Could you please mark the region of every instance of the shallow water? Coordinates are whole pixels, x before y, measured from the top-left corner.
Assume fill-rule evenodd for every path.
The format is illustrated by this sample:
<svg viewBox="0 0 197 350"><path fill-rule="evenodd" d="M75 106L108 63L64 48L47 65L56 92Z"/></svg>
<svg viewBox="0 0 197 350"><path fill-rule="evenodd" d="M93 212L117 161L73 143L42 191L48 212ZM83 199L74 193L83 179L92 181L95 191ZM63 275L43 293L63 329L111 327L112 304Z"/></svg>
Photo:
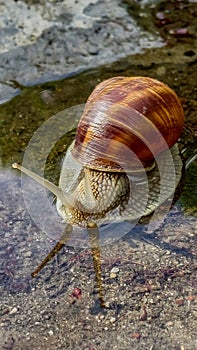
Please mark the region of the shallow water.
<svg viewBox="0 0 197 350"><path fill-rule="evenodd" d="M176 44L176 50L169 47L146 53L140 56L132 56L110 65L87 71L63 80L47 83L29 88L20 87L22 93L0 107L1 135L0 133L1 155L0 185L1 191L0 216L1 226L0 259L0 289L1 295L0 316L2 349L54 349L131 349L159 349L174 348L195 350L196 342L196 325L195 321L196 305L195 293L196 285L196 255L195 244L197 232L197 213L196 142L196 117L197 113L196 96L197 67L195 56L184 53L194 51L194 45L187 41L184 46L182 42ZM102 80L115 75L146 75L163 81L177 92L183 104L186 118L184 131L180 140L180 145L184 161L187 166L183 186L177 194L177 198L164 223L155 232L147 233L144 225L138 225L129 233L119 240L110 245L101 246L97 256L101 263L102 285L102 293L107 309L101 309L99 304L98 285L95 281L95 270L90 249L64 246L61 252L32 280L31 274L55 244L55 238L59 236L58 227L50 225L50 236L43 232L41 225L36 225L27 209L22 195L20 173L10 167L13 162L21 162L33 135L44 122L60 111L72 106L77 106L84 103L96 84ZM81 112L78 107L73 107L64 124L59 126L60 138L50 153L48 148L54 134L52 128L48 129L48 144L45 137L34 142L34 168L57 184L64 154L75 133L76 122ZM23 177L23 186L32 189L32 202L39 200L40 189L33 181ZM37 214L46 224L48 215L53 215L50 206L42 205ZM45 152L49 152L44 170L42 162L46 159ZM79 295L75 289L80 288ZM54 200L49 196L50 203Z"/></svg>

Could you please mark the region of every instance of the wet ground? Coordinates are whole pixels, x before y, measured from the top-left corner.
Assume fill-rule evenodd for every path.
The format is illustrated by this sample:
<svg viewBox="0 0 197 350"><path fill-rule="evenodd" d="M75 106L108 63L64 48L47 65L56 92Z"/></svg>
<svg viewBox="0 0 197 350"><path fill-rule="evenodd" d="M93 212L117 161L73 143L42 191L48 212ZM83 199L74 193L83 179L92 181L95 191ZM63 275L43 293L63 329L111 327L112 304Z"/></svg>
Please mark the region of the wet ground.
<svg viewBox="0 0 197 350"><path fill-rule="evenodd" d="M22 84L29 85L40 81L57 79L61 76L66 77L82 70L114 61L129 54L141 52L146 48L159 47L164 45L163 40L155 33L139 25L135 19L128 14L127 2L123 2L106 0L93 1L87 0L72 1L68 0L60 1L53 0L47 1L21 1L7 0L0 3L0 11L1 32L0 41L0 68L1 80L16 80ZM145 15L150 16L149 11L145 11ZM138 13L143 16L143 10Z"/></svg>
<svg viewBox="0 0 197 350"><path fill-rule="evenodd" d="M1 225L0 258L0 350L37 349L52 350L59 349L102 350L107 349L128 350L132 349L149 350L195 350L197 336L196 271L197 201L196 197L197 185L197 161L193 158L196 153L197 76L196 9L194 2L163 2L155 8L149 5L145 12L146 2L125 1L124 3L131 18L136 20L141 29L152 32L152 36L159 32L166 45L161 48L149 49L142 53L125 57L119 61L88 70L59 81L45 83L31 87L24 87L14 82L14 87L20 89L20 95L0 107L1 132L0 136L1 152L1 164L0 181L1 191L0 214ZM187 165L183 188L179 191L174 205L168 214L163 225L154 232L147 232L145 225L138 225L120 240L100 248L103 296L107 308L100 308L91 249L65 246L57 256L33 279L30 275L54 245L55 241L45 234L34 222L29 214L21 193L21 182L19 174L11 168L11 164L16 161L21 163L29 140L40 125L54 114L66 108L84 103L91 91L100 80L117 75L140 75L154 77L170 85L180 97L185 111L186 121L180 144L184 159ZM47 159L46 176L57 183L62 158L68 143L74 137L77 115L70 124L62 125L63 130L72 130L58 143ZM42 161L42 154L45 144L39 143L38 158L37 167ZM26 178L26 185L36 191L35 184ZM47 222L47 208L42 208L43 221ZM148 15L137 16L139 10ZM5 98L10 94L2 90ZM10 76L16 79L13 70ZM35 196L35 201L39 195L39 191Z"/></svg>

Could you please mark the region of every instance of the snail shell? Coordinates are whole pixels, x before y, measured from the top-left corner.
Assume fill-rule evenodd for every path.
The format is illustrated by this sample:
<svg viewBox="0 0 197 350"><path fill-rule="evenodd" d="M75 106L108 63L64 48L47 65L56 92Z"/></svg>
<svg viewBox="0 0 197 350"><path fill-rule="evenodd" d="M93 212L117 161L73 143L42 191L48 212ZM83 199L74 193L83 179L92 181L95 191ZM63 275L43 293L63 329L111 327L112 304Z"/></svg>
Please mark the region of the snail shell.
<svg viewBox="0 0 197 350"><path fill-rule="evenodd" d="M72 151L72 156L84 166L102 171L136 171L139 167L139 159L144 168L148 168L152 163L155 157L168 147L171 148L177 141L183 128L184 118L184 113L180 102L175 92L163 83L151 78L145 77L125 77L119 76L107 80L99 84L88 98L85 109L78 126L75 141L75 145Z"/></svg>

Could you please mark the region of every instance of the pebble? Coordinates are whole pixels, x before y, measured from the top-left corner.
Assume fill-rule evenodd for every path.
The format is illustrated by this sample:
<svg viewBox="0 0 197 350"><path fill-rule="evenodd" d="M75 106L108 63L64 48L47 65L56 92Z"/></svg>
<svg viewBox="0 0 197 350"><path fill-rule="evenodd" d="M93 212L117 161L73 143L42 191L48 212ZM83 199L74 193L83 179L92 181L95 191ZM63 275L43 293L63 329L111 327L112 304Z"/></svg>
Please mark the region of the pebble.
<svg viewBox="0 0 197 350"><path fill-rule="evenodd" d="M162 76L164 76L166 73L166 68L163 66L161 66L157 68L157 75Z"/></svg>
<svg viewBox="0 0 197 350"><path fill-rule="evenodd" d="M141 334L136 332L137 333L133 333L132 336L132 338L139 340L141 338Z"/></svg>
<svg viewBox="0 0 197 350"><path fill-rule="evenodd" d="M119 273L119 268L117 267L113 267L110 272L110 278L116 278L117 276L118 271Z"/></svg>
<svg viewBox="0 0 197 350"><path fill-rule="evenodd" d="M182 306L184 304L184 300L182 299L176 299L175 302L177 305Z"/></svg>
<svg viewBox="0 0 197 350"><path fill-rule="evenodd" d="M15 314L18 310L17 307L14 307L14 308L10 310L10 315L11 315Z"/></svg>
<svg viewBox="0 0 197 350"><path fill-rule="evenodd" d="M31 251L28 251L24 252L24 257L26 258L30 258L32 256L32 252Z"/></svg>
<svg viewBox="0 0 197 350"><path fill-rule="evenodd" d="M114 267L111 269L111 273L118 273L119 272L119 268L118 267Z"/></svg>
<svg viewBox="0 0 197 350"><path fill-rule="evenodd" d="M111 323L113 323L117 320L116 319L115 317L111 317L110 320Z"/></svg>

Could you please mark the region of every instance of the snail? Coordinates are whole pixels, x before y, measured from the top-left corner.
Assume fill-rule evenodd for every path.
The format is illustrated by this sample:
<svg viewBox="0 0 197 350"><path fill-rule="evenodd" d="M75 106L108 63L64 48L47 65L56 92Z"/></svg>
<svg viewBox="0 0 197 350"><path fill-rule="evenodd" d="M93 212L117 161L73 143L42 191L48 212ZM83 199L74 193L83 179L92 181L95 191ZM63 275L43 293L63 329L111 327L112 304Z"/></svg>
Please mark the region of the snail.
<svg viewBox="0 0 197 350"><path fill-rule="evenodd" d="M85 227L92 222L99 226L104 223L116 221L135 220L150 214L173 193L181 177L182 163L177 144L183 128L184 118L184 112L178 97L173 90L163 83L149 77L126 77L121 76L108 79L98 84L89 97L86 103L83 114L78 125L75 139L68 149L63 163L58 187L15 162L12 166L22 171L46 187L57 196L56 206L58 213L67 223ZM175 184L171 184L170 177L172 171L169 167L169 152L174 167L175 179ZM163 173L167 174L161 189L160 178Z"/></svg>

